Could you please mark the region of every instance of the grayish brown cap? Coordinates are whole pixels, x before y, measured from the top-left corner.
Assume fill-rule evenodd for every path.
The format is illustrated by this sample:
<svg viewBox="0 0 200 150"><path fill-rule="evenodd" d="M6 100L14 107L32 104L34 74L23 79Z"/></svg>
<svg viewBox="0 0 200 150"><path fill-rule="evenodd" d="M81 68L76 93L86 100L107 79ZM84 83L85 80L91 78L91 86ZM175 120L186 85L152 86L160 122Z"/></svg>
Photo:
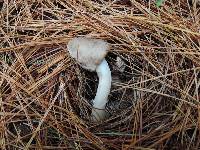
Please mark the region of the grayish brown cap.
<svg viewBox="0 0 200 150"><path fill-rule="evenodd" d="M91 71L95 71L97 66L100 64L105 57L109 49L109 44L106 42L100 39L91 39L82 37L78 37L76 38L72 38L74 39L70 40L67 46L69 52L71 56L77 60L83 68L87 69Z"/></svg>

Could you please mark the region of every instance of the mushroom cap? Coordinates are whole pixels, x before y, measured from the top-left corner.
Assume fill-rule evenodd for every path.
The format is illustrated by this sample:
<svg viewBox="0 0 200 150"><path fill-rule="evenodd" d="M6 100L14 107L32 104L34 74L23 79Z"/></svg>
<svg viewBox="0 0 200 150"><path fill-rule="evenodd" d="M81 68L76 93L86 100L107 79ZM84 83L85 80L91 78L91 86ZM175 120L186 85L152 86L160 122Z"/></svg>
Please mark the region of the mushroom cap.
<svg viewBox="0 0 200 150"><path fill-rule="evenodd" d="M67 46L69 52L71 56L77 60L83 68L87 69L91 71L95 71L97 67L102 61L105 57L109 49L109 44L106 42L100 39L93 39L81 37L76 37L69 41L68 45Z"/></svg>

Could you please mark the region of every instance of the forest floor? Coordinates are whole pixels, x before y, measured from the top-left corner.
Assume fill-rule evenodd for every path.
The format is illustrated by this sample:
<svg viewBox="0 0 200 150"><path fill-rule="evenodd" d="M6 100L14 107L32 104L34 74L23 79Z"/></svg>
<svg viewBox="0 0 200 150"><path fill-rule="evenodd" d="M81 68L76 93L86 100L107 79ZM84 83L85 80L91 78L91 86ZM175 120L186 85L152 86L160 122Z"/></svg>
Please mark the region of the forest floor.
<svg viewBox="0 0 200 150"><path fill-rule="evenodd" d="M0 149L55 149L87 150L92 149L110 150L131 149L141 150L166 149L200 149L200 7L197 1L192 4L185 0L174 0L164 1L159 7L155 0L45 0L41 1L9 0L0 2ZM106 108L110 116L105 121L93 123L90 118L92 104L98 84L98 78L95 72L91 72L81 68L75 60L71 58L67 50L68 41L78 36L102 39L110 43L111 47L106 57L112 73L112 85L108 104Z"/></svg>

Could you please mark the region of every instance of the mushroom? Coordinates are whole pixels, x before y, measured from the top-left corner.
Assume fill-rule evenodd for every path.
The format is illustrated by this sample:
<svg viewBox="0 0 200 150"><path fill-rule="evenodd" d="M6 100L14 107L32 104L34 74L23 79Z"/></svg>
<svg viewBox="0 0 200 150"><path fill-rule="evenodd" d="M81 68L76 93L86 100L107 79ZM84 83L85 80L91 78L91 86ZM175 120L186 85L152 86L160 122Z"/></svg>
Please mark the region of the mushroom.
<svg viewBox="0 0 200 150"><path fill-rule="evenodd" d="M109 44L106 42L100 39L93 39L81 37L77 37L70 40L67 46L69 52L72 57L76 59L83 68L92 71L96 71L99 79L99 82L96 95L93 101L93 106L92 110L91 119L94 121L100 121L104 119L105 119L106 115L105 107L107 102L108 102L108 96L110 92L112 78L111 77L111 72L107 62L105 59L105 57L107 53L109 48Z"/></svg>

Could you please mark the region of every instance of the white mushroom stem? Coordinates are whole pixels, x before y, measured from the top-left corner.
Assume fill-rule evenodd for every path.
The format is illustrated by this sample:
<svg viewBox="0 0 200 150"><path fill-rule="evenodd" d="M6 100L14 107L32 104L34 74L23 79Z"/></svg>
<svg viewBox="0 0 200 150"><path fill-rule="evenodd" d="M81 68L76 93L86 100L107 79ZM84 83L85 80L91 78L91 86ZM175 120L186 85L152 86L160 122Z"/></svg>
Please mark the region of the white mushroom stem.
<svg viewBox="0 0 200 150"><path fill-rule="evenodd" d="M112 80L111 76L111 72L109 67L108 64L104 58L103 61L97 66L96 70L99 80L99 84L97 90L97 92L95 98L93 102L93 106L94 108L92 110L92 118L94 121L98 121L104 119L106 114L105 108L106 104L108 101L108 96L110 92L111 84L111 80Z"/></svg>

